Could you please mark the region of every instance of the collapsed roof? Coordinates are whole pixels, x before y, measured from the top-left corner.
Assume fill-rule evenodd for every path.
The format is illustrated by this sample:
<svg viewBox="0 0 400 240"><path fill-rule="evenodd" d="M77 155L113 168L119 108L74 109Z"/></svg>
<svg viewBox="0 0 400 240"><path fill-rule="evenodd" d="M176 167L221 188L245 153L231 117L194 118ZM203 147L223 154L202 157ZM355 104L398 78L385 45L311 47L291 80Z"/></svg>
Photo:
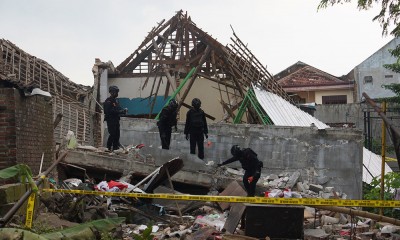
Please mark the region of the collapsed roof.
<svg viewBox="0 0 400 240"><path fill-rule="evenodd" d="M234 111L237 110L249 90L253 85L265 90L276 94L286 100L292 102L288 95L267 70L257 59L240 39L233 33L232 43L224 46L194 24L188 15L181 10L168 21L163 20L151 30L145 39L136 50L125 59L110 75L114 77L146 77L142 88L151 87L150 96L163 95L158 93L158 87L161 81L160 76L165 76L167 80L167 86L163 97L167 97L177 90L182 78L186 76L191 70L195 69L187 84L186 90L178 96L179 106L185 105L185 100L196 78L202 78L217 83L220 95L224 95L226 99L236 99L235 104L230 101L226 103L221 98L220 102L223 108L228 114L228 118L235 119ZM252 106L248 105L246 114L248 123L261 123L260 118ZM148 86L149 81L154 82Z"/></svg>
<svg viewBox="0 0 400 240"><path fill-rule="evenodd" d="M69 130L73 131L79 143L94 144L94 139L92 136L93 128L90 117L92 113L90 107L92 87L74 83L44 60L31 55L9 41L4 39L0 39L0 85L4 85L8 87L15 87L26 92L32 92L33 89L38 88L51 94L53 101L53 120L58 114L62 114L61 122L54 130L54 135L56 142L62 142Z"/></svg>

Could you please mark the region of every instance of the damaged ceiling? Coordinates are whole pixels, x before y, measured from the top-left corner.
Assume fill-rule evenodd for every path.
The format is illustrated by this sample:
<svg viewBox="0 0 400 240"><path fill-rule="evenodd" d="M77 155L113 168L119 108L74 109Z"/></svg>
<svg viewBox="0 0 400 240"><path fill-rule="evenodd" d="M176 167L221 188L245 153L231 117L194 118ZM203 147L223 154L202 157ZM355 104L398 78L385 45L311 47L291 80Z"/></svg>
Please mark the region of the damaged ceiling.
<svg viewBox="0 0 400 240"><path fill-rule="evenodd" d="M108 75L112 77L146 77L142 88L151 88L149 99L153 96L162 95L166 98L176 91L183 78L193 69L195 69L184 90L177 97L180 106L187 106L186 98L195 80L200 78L217 83L221 99L227 99L227 103L220 99L221 106L231 119L235 118L235 112L239 107L241 102L252 85L276 94L286 100L292 102L288 95L267 70L234 32L232 42L224 46L198 27L187 14L180 10L168 21L163 20L151 30L139 47L131 54ZM248 123L260 123L261 119L249 104L246 114ZM164 94L159 92L159 87L162 81L162 76L166 76L167 84Z"/></svg>

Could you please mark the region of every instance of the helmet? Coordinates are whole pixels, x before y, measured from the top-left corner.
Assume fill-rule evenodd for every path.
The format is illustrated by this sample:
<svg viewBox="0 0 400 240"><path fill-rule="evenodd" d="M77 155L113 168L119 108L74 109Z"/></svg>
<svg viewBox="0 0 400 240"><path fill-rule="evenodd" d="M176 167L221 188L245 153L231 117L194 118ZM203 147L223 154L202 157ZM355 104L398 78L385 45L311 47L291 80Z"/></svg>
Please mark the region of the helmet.
<svg viewBox="0 0 400 240"><path fill-rule="evenodd" d="M110 86L109 89L110 94L112 92L119 92L119 88L118 87L113 85L114 86Z"/></svg>
<svg viewBox="0 0 400 240"><path fill-rule="evenodd" d="M233 145L231 149L231 154L234 156L241 156L239 155L243 152L242 151L238 145Z"/></svg>
<svg viewBox="0 0 400 240"><path fill-rule="evenodd" d="M176 109L178 107L178 103L175 99L171 99L169 103L169 106L174 109Z"/></svg>
<svg viewBox="0 0 400 240"><path fill-rule="evenodd" d="M192 101L192 106L197 109L200 108L201 104L201 103L200 99L196 98L195 97Z"/></svg>

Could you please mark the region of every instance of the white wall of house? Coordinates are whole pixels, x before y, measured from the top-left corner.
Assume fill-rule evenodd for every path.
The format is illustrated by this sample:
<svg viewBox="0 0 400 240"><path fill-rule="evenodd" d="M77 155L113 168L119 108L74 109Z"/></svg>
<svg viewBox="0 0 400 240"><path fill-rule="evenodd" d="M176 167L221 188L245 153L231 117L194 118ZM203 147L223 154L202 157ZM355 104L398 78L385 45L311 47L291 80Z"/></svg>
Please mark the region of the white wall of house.
<svg viewBox="0 0 400 240"><path fill-rule="evenodd" d="M217 122L222 120L226 114L221 105L219 100L221 97L218 88L218 84L203 78L196 78L186 98L185 103L191 105L192 98L199 98L202 103L202 109L208 114L216 118L214 121L207 119L207 122ZM118 98L127 98L131 99L138 98L147 98L149 97L154 79L150 78L145 88L143 90L142 88L147 77L135 78L114 78L106 79L107 73L103 73L101 77L100 96L101 101L104 102L109 95L108 91L108 87L115 84L120 89ZM167 80L164 76L158 92L158 96L164 96ZM179 116L179 121L186 121L186 114L188 110L186 107L182 107ZM227 99L226 93L222 92L222 98L225 103L231 102L234 105L237 101L233 98ZM188 81L177 96L177 99L181 99L181 97L185 91L189 81ZM169 91L169 97L173 94L172 90ZM155 92L157 85L155 85L153 92ZM220 90L227 91L224 87ZM158 84L158 77L156 82ZM229 91L233 91L230 88Z"/></svg>
<svg viewBox="0 0 400 240"><path fill-rule="evenodd" d="M139 78L110 78L108 81L108 86L115 85L120 89L119 94L119 98L130 98L128 99L137 98L146 98L150 96L151 90L154 82L154 78L149 78L146 86L143 90L142 88L144 85L147 77L141 77ZM158 91L158 96L164 96L167 81L166 77L163 78ZM154 86L153 93L155 92L159 81L159 77L157 77L157 80Z"/></svg>
<svg viewBox="0 0 400 240"><path fill-rule="evenodd" d="M387 69L382 66L385 64L390 64L394 63L398 60L390 54L389 51L391 49L395 49L400 43L400 38L395 38L380 49L360 64L354 68L354 78L357 85L357 102L361 101L363 92L367 93L369 97L374 98L372 99L378 98L391 97L396 95L390 90L387 90L381 87L383 84L400 83L400 74Z"/></svg>
<svg viewBox="0 0 400 240"><path fill-rule="evenodd" d="M354 101L353 97L353 93L351 89L347 90L342 90L320 91L315 91L315 100L316 104L322 104L322 97L325 96L329 96L346 95L347 97L347 103L353 103Z"/></svg>
<svg viewBox="0 0 400 240"><path fill-rule="evenodd" d="M230 101L232 105L237 103L236 99L232 97L228 100L225 92L227 89L221 85L222 94L220 95L218 88L218 84L203 78L196 78L193 85L186 98L185 103L191 105L192 98L198 98L201 100L202 104L201 108L208 114L216 118L214 121L207 119L208 123L214 122L218 122L222 120L226 114L220 102L221 97L226 104ZM181 121L185 121L188 109L182 106L179 116ZM232 89L228 89L231 93L232 93ZM180 92L183 94L184 90Z"/></svg>

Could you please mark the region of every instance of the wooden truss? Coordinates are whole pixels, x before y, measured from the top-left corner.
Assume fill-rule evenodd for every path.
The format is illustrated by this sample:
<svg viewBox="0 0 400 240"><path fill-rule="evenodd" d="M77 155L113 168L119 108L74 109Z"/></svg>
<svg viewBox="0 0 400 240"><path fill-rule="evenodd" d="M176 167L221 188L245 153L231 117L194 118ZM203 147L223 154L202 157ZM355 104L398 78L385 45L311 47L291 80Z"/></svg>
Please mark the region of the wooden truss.
<svg viewBox="0 0 400 240"><path fill-rule="evenodd" d="M221 105L228 115L226 120L235 118L234 112L240 106L240 102L244 99L248 90L254 85L260 88L274 93L291 102L288 95L267 70L248 49L238 37L233 32L232 43L224 46L194 24L189 16L181 10L168 21L164 20L151 30L148 35L138 48L116 68L115 77L145 77L143 88L152 80L150 96L157 96L162 76L167 78L167 86L164 96L166 97L176 90L180 82L192 68L196 69L188 82L185 90L179 97L179 107L185 106L185 100L196 78L202 78L217 83L220 96L224 95L228 102L220 101ZM250 105L246 114L248 123L262 123ZM233 97L237 101L230 101Z"/></svg>

